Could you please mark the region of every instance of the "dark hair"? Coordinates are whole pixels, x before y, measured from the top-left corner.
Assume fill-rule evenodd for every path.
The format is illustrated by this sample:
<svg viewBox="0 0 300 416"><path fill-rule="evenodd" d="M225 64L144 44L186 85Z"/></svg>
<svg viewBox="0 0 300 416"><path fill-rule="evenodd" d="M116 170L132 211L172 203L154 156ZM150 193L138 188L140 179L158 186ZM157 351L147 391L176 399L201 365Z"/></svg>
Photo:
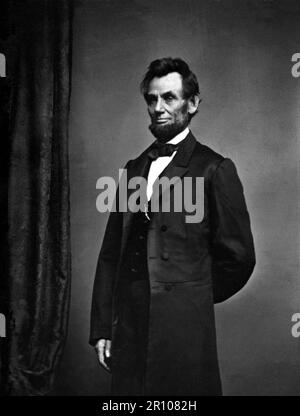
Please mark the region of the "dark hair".
<svg viewBox="0 0 300 416"><path fill-rule="evenodd" d="M172 72L177 72L182 76L183 92L183 98L188 99L200 94L199 87L197 79L195 75L190 69L187 63L179 58L175 58L167 57L152 61L150 64L142 82L141 81L140 88L141 92L145 97L148 91L151 80L155 77L161 77L166 75Z"/></svg>

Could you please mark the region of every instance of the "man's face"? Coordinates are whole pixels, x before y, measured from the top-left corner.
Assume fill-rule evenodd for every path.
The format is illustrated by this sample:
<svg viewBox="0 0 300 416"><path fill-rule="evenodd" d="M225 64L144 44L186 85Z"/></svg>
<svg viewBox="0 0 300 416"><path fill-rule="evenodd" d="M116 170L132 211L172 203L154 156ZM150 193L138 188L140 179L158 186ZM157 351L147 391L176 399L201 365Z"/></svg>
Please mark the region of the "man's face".
<svg viewBox="0 0 300 416"><path fill-rule="evenodd" d="M149 85L148 92L145 98L148 106L148 112L152 121L149 128L153 135L160 141L164 142L168 141L178 134L188 126L189 122L189 100L183 99L183 92L182 79L180 74L176 72L172 72L165 76L153 78Z"/></svg>

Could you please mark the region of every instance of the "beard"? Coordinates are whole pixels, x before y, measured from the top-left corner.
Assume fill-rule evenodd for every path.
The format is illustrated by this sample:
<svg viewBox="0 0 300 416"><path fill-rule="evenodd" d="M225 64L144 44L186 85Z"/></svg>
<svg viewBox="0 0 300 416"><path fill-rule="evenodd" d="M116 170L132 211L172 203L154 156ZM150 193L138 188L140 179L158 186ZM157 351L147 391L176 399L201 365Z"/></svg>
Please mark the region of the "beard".
<svg viewBox="0 0 300 416"><path fill-rule="evenodd" d="M152 122L149 126L149 129L153 135L158 141L163 142L167 142L173 138L181 132L187 127L189 123L189 119L188 114L187 114L182 117L175 119L173 123L167 124L157 124L155 120L152 120Z"/></svg>

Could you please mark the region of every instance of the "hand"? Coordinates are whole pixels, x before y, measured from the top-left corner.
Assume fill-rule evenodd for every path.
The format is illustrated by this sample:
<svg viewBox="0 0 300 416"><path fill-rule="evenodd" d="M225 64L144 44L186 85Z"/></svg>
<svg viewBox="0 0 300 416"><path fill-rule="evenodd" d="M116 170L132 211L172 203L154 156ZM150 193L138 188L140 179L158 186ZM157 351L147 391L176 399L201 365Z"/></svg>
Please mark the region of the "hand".
<svg viewBox="0 0 300 416"><path fill-rule="evenodd" d="M107 339L99 339L95 347L98 357L100 364L108 371L110 371L110 367L107 364L106 360L110 359L111 353L111 340Z"/></svg>

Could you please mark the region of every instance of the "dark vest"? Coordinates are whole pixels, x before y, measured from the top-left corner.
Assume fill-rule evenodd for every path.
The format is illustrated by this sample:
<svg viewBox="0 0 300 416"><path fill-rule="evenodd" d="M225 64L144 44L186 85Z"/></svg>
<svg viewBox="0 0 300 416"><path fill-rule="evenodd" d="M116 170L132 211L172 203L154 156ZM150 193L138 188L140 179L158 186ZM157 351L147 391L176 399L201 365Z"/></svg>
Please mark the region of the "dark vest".
<svg viewBox="0 0 300 416"><path fill-rule="evenodd" d="M123 262L121 270L121 279L127 279L131 281L142 280L147 280L149 279L147 263L147 239L148 229L150 221L147 217L144 212L138 211L133 216L131 227L124 254L123 257ZM142 175L147 179L152 160L150 158Z"/></svg>
<svg viewBox="0 0 300 416"><path fill-rule="evenodd" d="M123 258L122 270L121 275L121 279L127 279L133 281L135 280L148 279L147 254L147 237L148 229L150 222L149 220L143 212L134 213L129 236Z"/></svg>

